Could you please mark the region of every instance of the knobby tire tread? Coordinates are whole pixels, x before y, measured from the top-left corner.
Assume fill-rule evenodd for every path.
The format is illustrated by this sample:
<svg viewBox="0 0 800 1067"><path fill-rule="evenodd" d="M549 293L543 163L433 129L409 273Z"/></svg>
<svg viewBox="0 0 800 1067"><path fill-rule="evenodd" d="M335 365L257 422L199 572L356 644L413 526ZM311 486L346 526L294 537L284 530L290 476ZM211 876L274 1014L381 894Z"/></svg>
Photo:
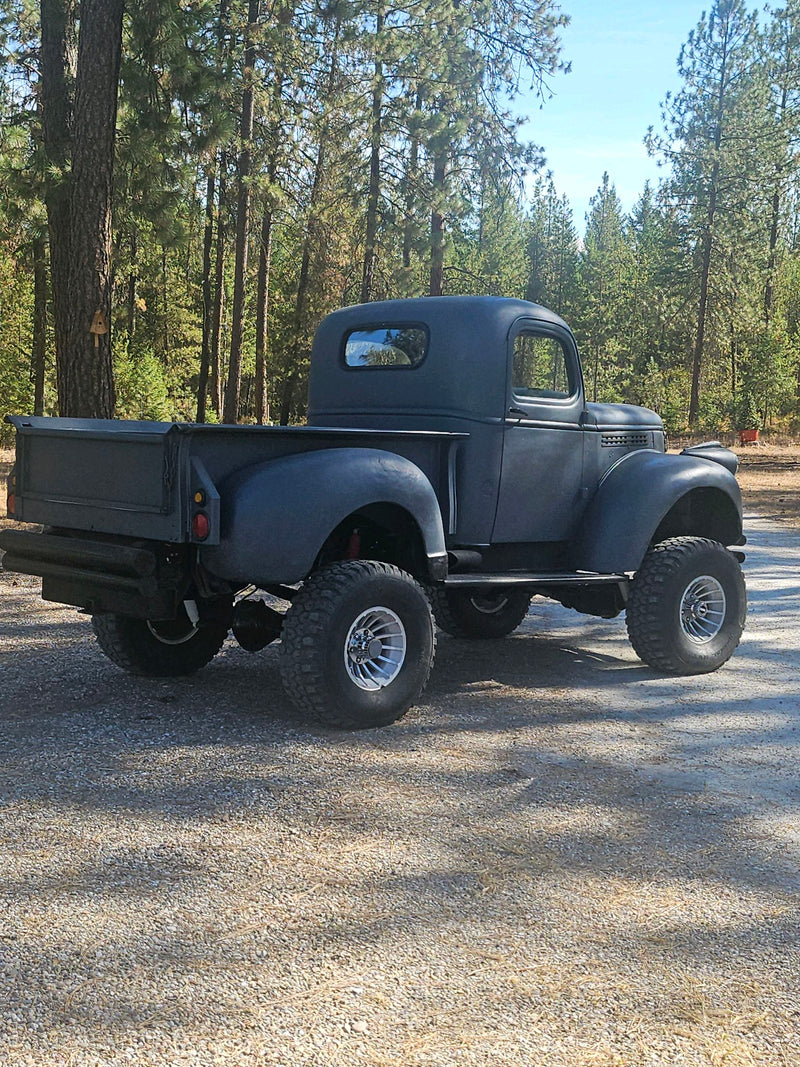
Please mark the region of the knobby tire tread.
<svg viewBox="0 0 800 1067"><path fill-rule="evenodd" d="M664 650L664 616L662 591L665 585L693 555L702 549L725 550L719 543L707 538L693 537L674 537L663 541L650 548L634 580L626 609L626 624L632 647L640 659L659 670L671 674L689 673L684 666ZM739 637L734 647L738 647Z"/></svg>
<svg viewBox="0 0 800 1067"><path fill-rule="evenodd" d="M520 606L518 614L512 614L508 627L501 633L479 633L477 628L473 628L465 624L453 607L447 589L436 586L428 586L426 590L433 609L436 622L439 628L454 637L469 639L494 639L507 636L519 627L527 615L531 599L529 595L524 607ZM513 590L508 596L514 597Z"/></svg>
<svg viewBox="0 0 800 1067"><path fill-rule="evenodd" d="M169 658L167 650L173 654L177 669L171 671L165 667L155 671L151 642L158 640L145 630L139 632L137 624L146 625L143 621L109 614L92 616L92 627L99 646L106 656L118 667L130 674L143 677L179 677L194 673L208 664L220 650L227 636L227 630L220 627L210 627L198 631L199 642L195 646L192 641L184 645L163 645L163 663Z"/></svg>
<svg viewBox="0 0 800 1067"><path fill-rule="evenodd" d="M295 706L308 717L324 724L349 729L357 728L362 724L360 715L343 711L331 712L328 706L322 665L325 653L325 637L337 606L353 584L356 575L375 578L390 576L415 584L430 602L425 589L404 571L392 564L370 561L354 560L330 565L310 576L292 602L291 619L284 623L281 642L281 672L284 686ZM427 685L432 667L431 661L425 676L420 695ZM410 709L406 709L392 721L399 721ZM436 639L434 626L433 649L435 655Z"/></svg>

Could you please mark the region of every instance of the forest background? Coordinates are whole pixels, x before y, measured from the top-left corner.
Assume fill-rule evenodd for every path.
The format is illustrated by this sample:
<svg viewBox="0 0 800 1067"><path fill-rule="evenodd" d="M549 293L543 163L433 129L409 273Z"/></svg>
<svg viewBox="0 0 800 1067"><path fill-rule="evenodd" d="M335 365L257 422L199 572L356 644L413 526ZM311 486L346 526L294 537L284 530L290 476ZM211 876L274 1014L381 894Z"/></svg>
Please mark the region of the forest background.
<svg viewBox="0 0 800 1067"><path fill-rule="evenodd" d="M666 98L648 136L648 148L664 166L658 187L645 186L630 216L624 213L610 174L603 174L582 229L545 168L546 147L522 143L515 101L522 92L548 97L549 79L569 65L558 38L569 16L550 0L142 0L5 0L0 11L0 411L207 421L302 422L311 338L321 317L339 305L395 297L462 293L518 296L544 303L569 320L581 346L589 399L641 403L657 409L672 433L765 427L797 434L800 419L800 3L756 12L739 0L717 0L690 31L678 61L680 87Z"/></svg>

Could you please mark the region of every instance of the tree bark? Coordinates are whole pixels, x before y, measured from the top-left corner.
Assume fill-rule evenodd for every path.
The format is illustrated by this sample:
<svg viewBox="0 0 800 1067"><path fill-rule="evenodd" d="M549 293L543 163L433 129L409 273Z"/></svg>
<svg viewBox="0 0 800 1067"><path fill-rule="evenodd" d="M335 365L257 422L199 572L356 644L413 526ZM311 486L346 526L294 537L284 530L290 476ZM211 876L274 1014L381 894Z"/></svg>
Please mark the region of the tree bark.
<svg viewBox="0 0 800 1067"><path fill-rule="evenodd" d="M777 256L778 230L781 211L781 198L783 162L777 162L775 166L775 184L772 197L767 272L764 291L764 308L766 325L770 326L774 296L774 285ZM794 38L790 36L782 72L782 84L780 101L777 113L779 128L783 127L789 101L789 87L794 81L794 59L792 45Z"/></svg>
<svg viewBox="0 0 800 1067"><path fill-rule="evenodd" d="M244 307L250 224L251 195L250 190L251 149L254 115L254 70L256 53L254 35L259 16L260 0L249 0L248 15L248 26L246 32L240 137L241 143L238 167L237 219L230 354L223 410L223 422L234 423L238 420L241 385L241 369Z"/></svg>
<svg viewBox="0 0 800 1067"><path fill-rule="evenodd" d="M293 403L293 399L296 376L293 371L285 380L282 386L281 394L280 415L280 426L286 426L289 424Z"/></svg>
<svg viewBox="0 0 800 1067"><path fill-rule="evenodd" d="M112 184L124 0L82 0L75 101L70 210L70 273L67 348L59 354L59 409L64 416L112 418L115 404L111 343ZM107 332L92 334L91 327L101 317Z"/></svg>
<svg viewBox="0 0 800 1067"><path fill-rule="evenodd" d="M282 395L280 415L281 425L287 425L290 416L308 305L312 255L316 249L319 223L319 203L325 183L330 134L330 117L326 114L321 128L308 211L308 217L303 244L293 320L293 337L289 365L290 369ZM333 98L338 78L339 42L340 25L337 19L331 47L331 54L325 99L329 101Z"/></svg>
<svg viewBox="0 0 800 1067"><path fill-rule="evenodd" d="M137 307L138 271L138 229L134 223L130 239L130 256L131 262L127 290L127 314L126 318L128 339L132 340L136 330Z"/></svg>
<svg viewBox="0 0 800 1067"><path fill-rule="evenodd" d="M410 137L409 160L403 180L404 190L404 214L402 255L404 291L407 295L412 291L411 276L411 255L414 242L415 214L415 205L419 175L419 160L420 140L415 121ZM416 94L415 108L418 113L421 109L423 100L422 92L418 89Z"/></svg>
<svg viewBox="0 0 800 1067"><path fill-rule="evenodd" d="M224 151L220 156L220 166L217 201L217 229L214 274L214 294L211 339L211 396L213 408L218 418L222 413L222 387L223 377L221 365L223 315L225 299L225 259L227 232L224 216L224 208L227 189L227 177L228 157Z"/></svg>
<svg viewBox="0 0 800 1067"><path fill-rule="evenodd" d="M768 327L771 321L774 296L774 280L777 261L777 248L781 201L780 188L776 180L776 185L772 198L767 270L764 291L764 305L765 322Z"/></svg>
<svg viewBox="0 0 800 1067"><path fill-rule="evenodd" d="M266 207L262 219L257 287L256 327L256 354L255 409L256 421L260 426L269 421L270 414L267 393L267 367L268 323L273 223L273 213L270 207Z"/></svg>
<svg viewBox="0 0 800 1067"><path fill-rule="evenodd" d="M270 152L267 170L268 187L267 202L262 217L258 273L257 280L256 323L255 413L257 424L262 425L270 420L267 380L267 367L269 332L269 311L274 215L272 203L273 187L276 180L282 151L281 139L282 129L281 111L285 71L282 63L275 69L272 96L273 113L270 134ZM285 32L294 18L296 7L294 0L281 5L277 15L278 25Z"/></svg>
<svg viewBox="0 0 800 1067"><path fill-rule="evenodd" d="M366 218L365 247L360 298L360 303L368 303L372 298L376 258L376 243L378 224L378 214L380 191L380 178L384 85L383 65L380 50L385 17L384 8L380 7L376 15L376 54L374 70L370 139L370 168Z"/></svg>
<svg viewBox="0 0 800 1067"><path fill-rule="evenodd" d="M211 361L211 340L213 317L212 284L212 262L214 221L215 175L216 160L213 159L207 176L202 276L202 337L197 399L196 421L203 424L206 420L206 412L208 385Z"/></svg>
<svg viewBox="0 0 800 1067"><path fill-rule="evenodd" d="M48 290L45 239L41 237L34 242L34 297L32 351L31 367L34 386L34 415L39 416L44 415L44 401L46 357L47 311Z"/></svg>
<svg viewBox="0 0 800 1067"><path fill-rule="evenodd" d="M715 156L709 188L708 210L701 237L701 259L700 290L697 325L692 360L692 374L689 413L689 422L692 427L696 425L699 415L700 386L704 346L710 272L713 249L713 228L715 223L720 173L719 153L722 141L722 126L728 87L728 33L727 26L723 38L723 44L715 120L714 137Z"/></svg>
<svg viewBox="0 0 800 1067"><path fill-rule="evenodd" d="M434 158L431 222L431 259L429 296L441 296L443 292L444 242L445 221L441 207L444 201L447 153L445 149L439 149Z"/></svg>
<svg viewBox="0 0 800 1067"><path fill-rule="evenodd" d="M63 365L68 349L68 319L71 258L69 161L71 153L71 84L74 73L74 0L41 0L40 101L44 153L48 166L45 195L48 224L55 346L57 366Z"/></svg>
<svg viewBox="0 0 800 1067"><path fill-rule="evenodd" d="M166 367L169 359L171 343L169 312L170 300L168 278L168 257L166 245L161 244L161 285L163 330L162 341L162 360Z"/></svg>

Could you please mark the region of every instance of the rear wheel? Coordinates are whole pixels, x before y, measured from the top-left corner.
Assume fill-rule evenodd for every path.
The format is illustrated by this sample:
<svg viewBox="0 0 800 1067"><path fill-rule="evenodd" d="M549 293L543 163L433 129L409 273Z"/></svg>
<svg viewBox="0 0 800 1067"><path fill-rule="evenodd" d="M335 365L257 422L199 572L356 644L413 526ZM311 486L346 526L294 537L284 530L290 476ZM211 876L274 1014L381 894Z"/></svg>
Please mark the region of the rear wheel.
<svg viewBox="0 0 800 1067"><path fill-rule="evenodd" d="M282 682L290 699L302 711L327 724L354 729L383 726L400 719L419 698L427 682L434 660L435 638L430 605L422 588L410 575L387 563L357 560L333 564L310 577L294 599L284 621L280 653Z"/></svg>
<svg viewBox="0 0 800 1067"><path fill-rule="evenodd" d="M722 544L702 538L680 537L663 541L649 550L631 586L627 607L627 628L632 645L640 658L657 669L676 674L696 674L714 671L727 661L738 646L744 626L747 606L745 585L739 562Z"/></svg>
<svg viewBox="0 0 800 1067"><path fill-rule="evenodd" d="M526 616L531 600L531 593L526 590L502 588L488 591L433 587L430 592L436 621L440 628L455 637L468 638L502 638L515 630Z"/></svg>
<svg viewBox="0 0 800 1067"><path fill-rule="evenodd" d="M92 619L92 626L99 645L109 659L128 673L148 677L176 677L194 673L213 659L226 639L229 627L218 619L194 622L189 618L182 604L175 620L154 622L115 614L94 615Z"/></svg>

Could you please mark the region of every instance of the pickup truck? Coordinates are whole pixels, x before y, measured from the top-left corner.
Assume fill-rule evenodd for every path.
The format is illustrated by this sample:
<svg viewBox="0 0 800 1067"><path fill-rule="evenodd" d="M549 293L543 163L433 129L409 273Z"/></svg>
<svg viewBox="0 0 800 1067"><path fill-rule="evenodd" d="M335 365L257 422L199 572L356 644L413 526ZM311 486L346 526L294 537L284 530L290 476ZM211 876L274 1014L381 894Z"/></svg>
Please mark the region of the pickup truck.
<svg viewBox="0 0 800 1067"><path fill-rule="evenodd" d="M277 639L285 692L302 711L328 724L357 729L392 723L420 698L434 662L436 624L458 638L499 638L520 625L534 595L549 597L582 613L610 618L626 610L628 634L638 657L660 671L689 674L713 671L727 661L739 643L746 616L741 501L734 454L714 442L668 455L661 418L644 407L586 402L577 344L565 321L543 307L513 298L441 297L380 302L338 310L323 320L313 342L306 427L207 425L9 416L16 431L16 460L8 485L8 515L44 527L43 533L12 529L0 535L4 569L42 576L42 596L89 612L100 648L115 664L134 674L162 677L193 673L214 658L231 630L242 647L255 652Z"/></svg>

